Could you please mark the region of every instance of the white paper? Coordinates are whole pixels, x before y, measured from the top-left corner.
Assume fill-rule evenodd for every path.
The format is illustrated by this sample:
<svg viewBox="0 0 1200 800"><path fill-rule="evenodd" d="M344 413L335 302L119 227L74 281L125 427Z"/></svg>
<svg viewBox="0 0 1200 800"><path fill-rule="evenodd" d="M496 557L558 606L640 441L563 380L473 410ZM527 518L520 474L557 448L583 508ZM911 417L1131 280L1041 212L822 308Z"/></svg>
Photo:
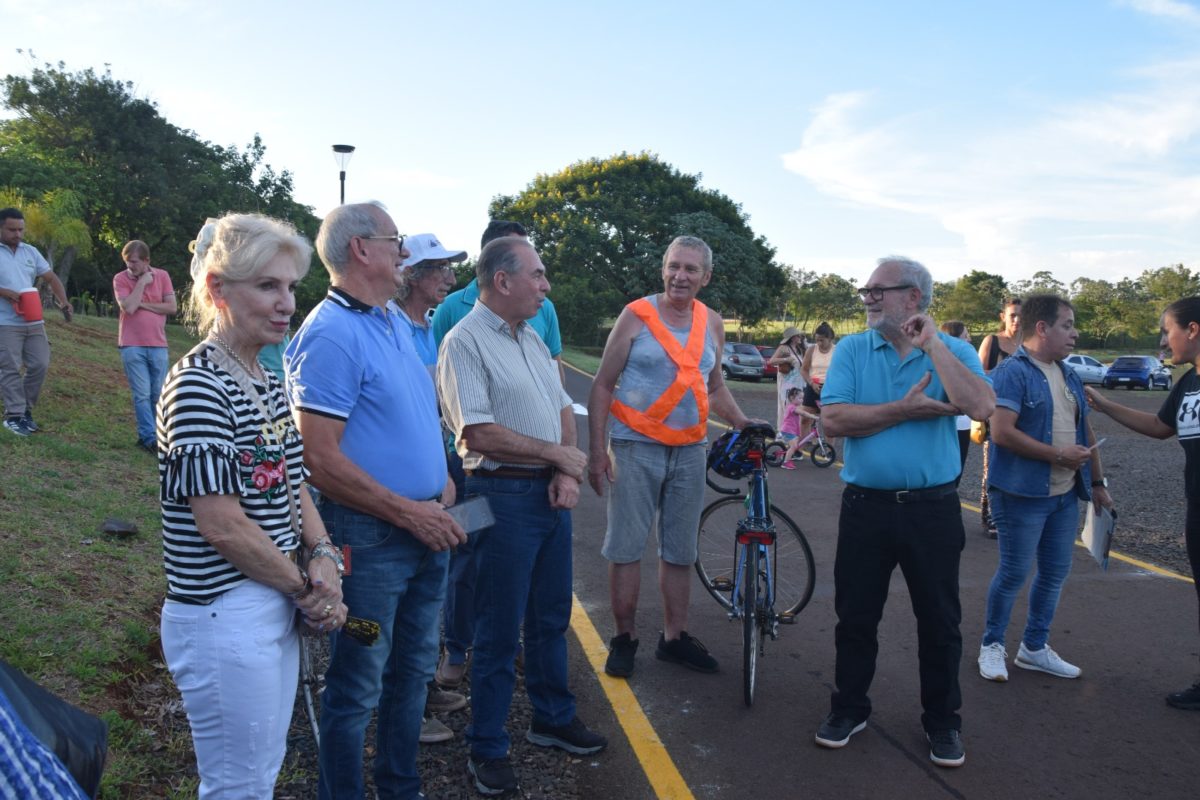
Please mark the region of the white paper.
<svg viewBox="0 0 1200 800"><path fill-rule="evenodd" d="M1098 515L1095 509L1095 504L1089 501L1084 525L1081 536L1084 545L1103 570L1107 570L1111 540L1116 525L1116 514L1109 509L1102 507Z"/></svg>

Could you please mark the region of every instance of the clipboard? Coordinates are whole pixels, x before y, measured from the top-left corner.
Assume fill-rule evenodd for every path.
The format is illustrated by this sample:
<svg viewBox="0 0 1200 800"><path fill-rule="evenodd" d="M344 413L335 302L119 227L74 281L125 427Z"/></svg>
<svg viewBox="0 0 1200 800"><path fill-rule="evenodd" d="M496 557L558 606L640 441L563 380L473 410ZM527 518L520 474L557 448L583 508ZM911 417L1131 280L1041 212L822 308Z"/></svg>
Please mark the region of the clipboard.
<svg viewBox="0 0 1200 800"><path fill-rule="evenodd" d="M1095 504L1089 501L1087 505L1087 510L1083 529L1081 535L1082 542L1092 556L1103 570L1107 571L1108 566L1110 545L1115 528L1117 515L1115 510L1102 507L1098 514L1095 510Z"/></svg>

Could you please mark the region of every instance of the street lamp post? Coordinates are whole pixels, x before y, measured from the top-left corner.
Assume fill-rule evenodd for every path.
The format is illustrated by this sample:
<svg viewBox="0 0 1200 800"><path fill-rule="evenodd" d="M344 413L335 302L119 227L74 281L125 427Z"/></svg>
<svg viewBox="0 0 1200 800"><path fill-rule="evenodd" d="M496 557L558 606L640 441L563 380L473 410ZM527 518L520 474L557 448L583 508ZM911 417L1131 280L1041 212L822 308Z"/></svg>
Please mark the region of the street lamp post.
<svg viewBox="0 0 1200 800"><path fill-rule="evenodd" d="M339 176L340 180L340 204L344 204L345 198L345 185L346 167L350 160L355 150L354 146L343 144L334 144L332 148L335 160L338 164L340 172Z"/></svg>

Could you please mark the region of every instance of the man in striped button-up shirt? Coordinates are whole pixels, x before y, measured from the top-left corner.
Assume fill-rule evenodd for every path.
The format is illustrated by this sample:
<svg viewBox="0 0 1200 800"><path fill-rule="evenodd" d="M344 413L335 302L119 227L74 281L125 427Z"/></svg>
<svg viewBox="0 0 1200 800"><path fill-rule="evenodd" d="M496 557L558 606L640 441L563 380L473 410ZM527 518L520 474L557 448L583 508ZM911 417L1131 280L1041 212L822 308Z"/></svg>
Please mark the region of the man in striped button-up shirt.
<svg viewBox="0 0 1200 800"><path fill-rule="evenodd" d="M467 472L466 494L488 496L496 522L477 534L476 627L472 673L472 723L466 733L471 746L469 768L481 793L492 794L515 789L518 781L508 760L509 740L504 728L515 682L514 661L524 620L526 686L535 712L526 738L536 745L557 747L579 755L599 752L608 742L576 718L574 697L569 690L565 634L570 618L572 589L571 510L576 505L587 457L577 446L573 408L548 349L526 321L536 314L550 287L541 261L526 239L504 237L487 244L476 267L481 296L471 312L444 338L438 358L438 387L444 415L452 429Z"/></svg>

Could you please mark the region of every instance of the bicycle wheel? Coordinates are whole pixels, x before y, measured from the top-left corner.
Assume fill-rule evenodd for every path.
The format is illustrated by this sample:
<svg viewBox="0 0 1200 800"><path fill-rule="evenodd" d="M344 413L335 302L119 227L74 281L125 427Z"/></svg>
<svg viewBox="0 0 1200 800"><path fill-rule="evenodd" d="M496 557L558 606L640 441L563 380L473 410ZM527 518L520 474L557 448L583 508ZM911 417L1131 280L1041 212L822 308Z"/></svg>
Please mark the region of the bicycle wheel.
<svg viewBox="0 0 1200 800"><path fill-rule="evenodd" d="M833 464L836 459L836 450L832 445L824 441L817 441L811 447L809 453L812 462L816 467L825 468Z"/></svg>
<svg viewBox="0 0 1200 800"><path fill-rule="evenodd" d="M302 694L305 713L312 731L314 741L319 747L319 715L320 695L324 687L324 674L329 661L329 638L327 634L303 633L300 637L300 672L299 681Z"/></svg>
<svg viewBox="0 0 1200 800"><path fill-rule="evenodd" d="M748 707L753 704L756 681L757 658L760 646L760 635L761 631L759 605L760 600L759 547L755 544L742 545L744 556L740 604L743 627L743 686L744 702Z"/></svg>
<svg viewBox="0 0 1200 800"><path fill-rule="evenodd" d="M748 516L743 498L729 497L716 500L703 510L698 531L698 555L695 567L704 588L727 611L733 611L732 592L738 563L737 558L738 546L735 540L738 524ZM802 532L786 513L773 504L768 509L776 529L776 542L772 555L773 578L775 582L775 610L786 623L804 608L811 598L815 583L815 565L810 547Z"/></svg>
<svg viewBox="0 0 1200 800"><path fill-rule="evenodd" d="M779 442L772 442L765 447L763 457L768 466L775 468L781 467L784 462L784 457L786 453L786 449L785 445Z"/></svg>

